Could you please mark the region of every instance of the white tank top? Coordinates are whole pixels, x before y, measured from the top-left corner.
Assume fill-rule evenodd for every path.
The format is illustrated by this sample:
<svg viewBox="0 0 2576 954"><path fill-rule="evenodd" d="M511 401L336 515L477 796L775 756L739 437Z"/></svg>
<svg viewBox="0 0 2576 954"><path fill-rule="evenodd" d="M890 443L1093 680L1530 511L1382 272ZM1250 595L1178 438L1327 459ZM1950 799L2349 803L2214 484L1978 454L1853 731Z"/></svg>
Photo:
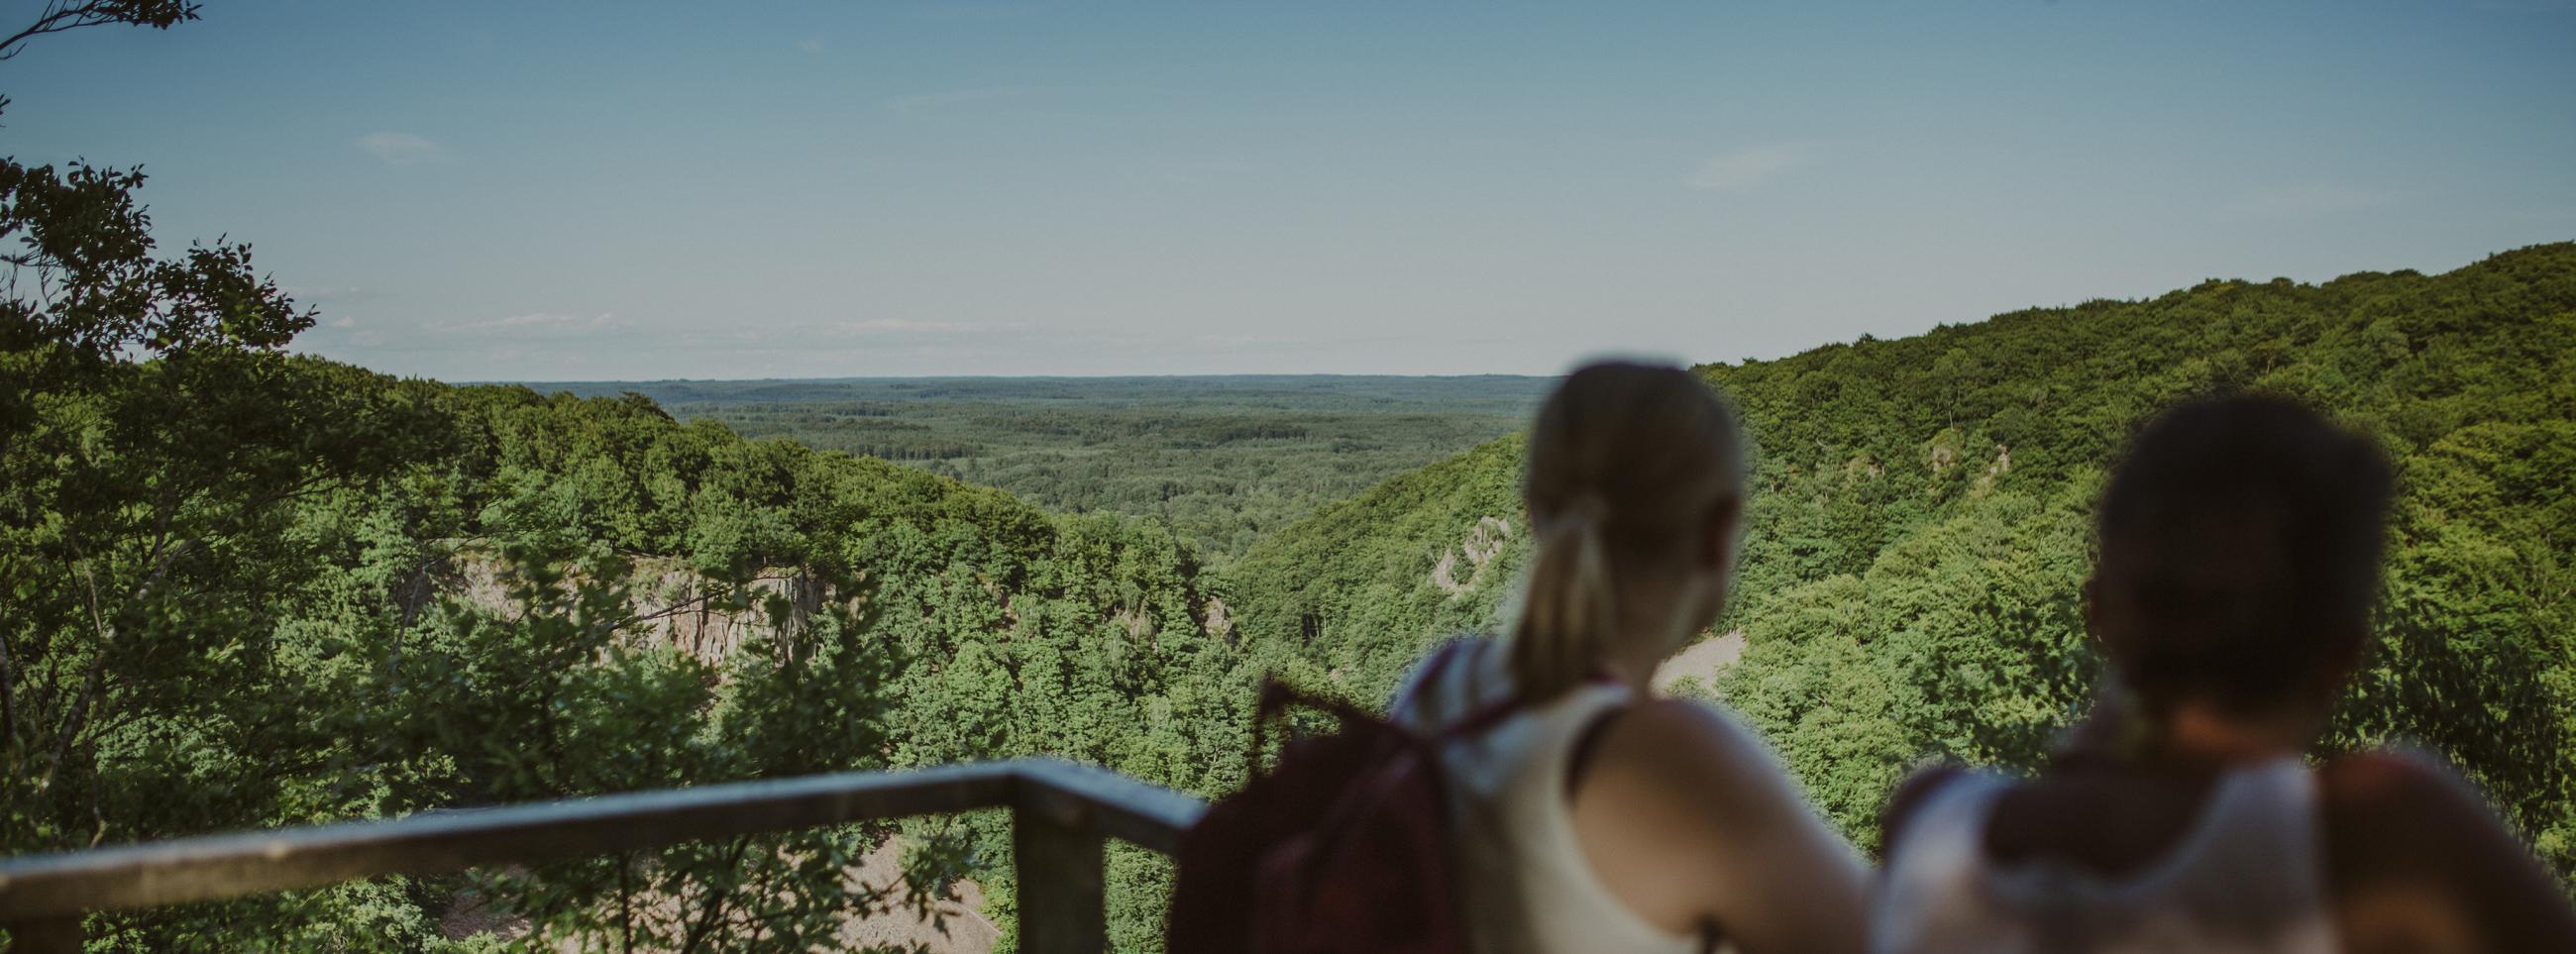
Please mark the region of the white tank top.
<svg viewBox="0 0 2576 954"><path fill-rule="evenodd" d="M2294 756L2230 772L2219 780L2192 827L2164 857L2135 872L2111 878L2041 859L2004 866L1989 861L1983 847L1987 819L2013 781L1990 773L1965 774L1941 784L1925 799L1890 852L1872 898L1870 950L1876 954L2072 952L2078 954L2205 952L2212 954L2335 954L2339 951L2325 894L2312 777Z"/></svg>
<svg viewBox="0 0 2576 954"><path fill-rule="evenodd" d="M1585 730L1635 694L1622 685L1588 682L1551 701L1516 712L1475 735L1448 743L1441 752L1451 807L1451 840L1471 942L1481 954L1532 952L1593 952L1597 954L1693 954L1702 950L1699 937L1667 933L1630 910L1596 877L1573 830L1567 797L1568 765ZM1397 695L1392 720L1418 732L1431 733L1512 696L1507 666L1498 640L1465 640L1444 663L1436 650Z"/></svg>

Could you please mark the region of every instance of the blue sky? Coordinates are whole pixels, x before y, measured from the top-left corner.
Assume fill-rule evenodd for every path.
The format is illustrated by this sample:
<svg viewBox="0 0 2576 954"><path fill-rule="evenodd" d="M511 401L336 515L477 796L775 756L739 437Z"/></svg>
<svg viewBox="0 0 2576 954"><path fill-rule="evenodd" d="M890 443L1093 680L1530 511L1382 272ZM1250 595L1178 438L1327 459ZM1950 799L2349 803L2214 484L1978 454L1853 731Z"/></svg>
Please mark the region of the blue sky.
<svg viewBox="0 0 2576 954"><path fill-rule="evenodd" d="M2576 2L1767 4L343 3L208 0L204 21L165 32L98 29L42 39L0 69L9 107L0 149L26 160L140 164L164 244L230 234L323 316L298 347L390 372L463 380L973 374L1554 372L1587 353L1641 353L1701 361L1777 356L1866 333L1890 337L2026 306L2148 296L2211 277L2320 279L2356 270L2447 270L2510 247L2576 238Z"/></svg>

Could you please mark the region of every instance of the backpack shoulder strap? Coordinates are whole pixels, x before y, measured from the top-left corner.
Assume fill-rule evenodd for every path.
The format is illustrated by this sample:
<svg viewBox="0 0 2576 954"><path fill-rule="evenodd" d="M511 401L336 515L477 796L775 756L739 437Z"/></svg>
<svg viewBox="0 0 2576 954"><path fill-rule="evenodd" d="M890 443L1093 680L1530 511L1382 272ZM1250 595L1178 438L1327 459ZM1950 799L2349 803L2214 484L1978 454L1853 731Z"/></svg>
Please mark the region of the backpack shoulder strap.
<svg viewBox="0 0 2576 954"><path fill-rule="evenodd" d="M1425 740L1435 744L1480 733L1522 708L1522 702L1516 694L1474 708L1459 716L1446 720L1426 733ZM1438 647L1423 665L1397 704L1398 709L1424 691L1438 691L1444 677L1467 655L1474 640L1457 637Z"/></svg>
<svg viewBox="0 0 2576 954"><path fill-rule="evenodd" d="M1467 638L1455 638L1438 645L1414 673L1397 700L1398 705L1425 691L1429 687L1436 686L1448 671L1465 652L1469 642Z"/></svg>
<svg viewBox="0 0 2576 954"><path fill-rule="evenodd" d="M1450 722L1428 740L1438 744L1481 734L1529 706L1530 700L1515 691L1512 695L1483 705ZM1422 681L1427 682L1438 675L1436 668L1448 663L1453 650L1466 641L1458 640L1443 648L1440 655L1427 665ZM1594 673L1583 685L1617 685L1619 681L1605 670ZM1624 710L1629 703L1622 702L1611 714Z"/></svg>

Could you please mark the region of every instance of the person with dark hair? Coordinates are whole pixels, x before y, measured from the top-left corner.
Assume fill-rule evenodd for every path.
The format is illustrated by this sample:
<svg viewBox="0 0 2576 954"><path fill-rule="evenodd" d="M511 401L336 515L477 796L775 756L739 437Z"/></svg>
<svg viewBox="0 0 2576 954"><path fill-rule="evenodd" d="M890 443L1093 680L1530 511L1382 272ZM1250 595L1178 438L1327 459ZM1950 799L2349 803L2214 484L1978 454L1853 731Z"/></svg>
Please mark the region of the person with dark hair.
<svg viewBox="0 0 2576 954"><path fill-rule="evenodd" d="M1884 865L1872 901L1871 949L1888 954L1951 952L2183 952L2576 951L2576 916L2567 897L2463 780L2419 757L2381 750L2306 761L2369 646L2393 474L2376 445L2283 398L2236 396L2185 403L2139 432L2098 506L2098 564L2085 592L2085 619L2116 677L2086 722L2036 777L2019 780L1943 766L1915 774L1891 798L1884 827Z"/></svg>

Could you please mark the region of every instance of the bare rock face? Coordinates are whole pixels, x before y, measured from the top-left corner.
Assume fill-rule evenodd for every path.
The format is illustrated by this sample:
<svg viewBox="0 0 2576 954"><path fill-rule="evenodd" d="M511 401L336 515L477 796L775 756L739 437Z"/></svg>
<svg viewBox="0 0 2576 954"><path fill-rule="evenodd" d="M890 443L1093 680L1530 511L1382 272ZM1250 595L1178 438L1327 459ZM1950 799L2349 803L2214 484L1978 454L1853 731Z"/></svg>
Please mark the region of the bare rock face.
<svg viewBox="0 0 2576 954"><path fill-rule="evenodd" d="M1878 479L1884 475L1882 463L1865 453L1847 460L1841 471L1843 481L1846 486Z"/></svg>
<svg viewBox="0 0 2576 954"><path fill-rule="evenodd" d="M1933 476L1938 477L1957 467L1973 467L1974 450L1969 446L1968 436L1955 425L1942 429L1921 445L1926 465Z"/></svg>
<svg viewBox="0 0 2576 954"><path fill-rule="evenodd" d="M1996 481L2001 475L2010 471L2011 463L2008 446L1998 443L1996 447L1996 458L1985 468L1981 471L1972 488L1972 493L1982 495L1992 489Z"/></svg>
<svg viewBox="0 0 2576 954"><path fill-rule="evenodd" d="M1228 607L1221 599L1211 598L1206 601L1202 631L1207 637L1231 642L1236 629Z"/></svg>
<svg viewBox="0 0 2576 954"><path fill-rule="evenodd" d="M1155 634L1157 625L1154 615L1143 606L1121 606L1111 613L1111 622L1122 628L1131 641L1141 642L1151 639Z"/></svg>
<svg viewBox="0 0 2576 954"><path fill-rule="evenodd" d="M670 646L714 666L746 647L785 658L798 651L799 641L817 617L832 609L857 616L865 606L868 586L845 587L800 568L762 568L738 583L707 577L673 558L638 558L627 581L632 614L617 626L633 646ZM459 553L451 559L453 581L441 584L438 593L479 609L506 617L519 612L499 563L485 554ZM1151 644L1163 622L1150 606L1139 604L1112 606L1106 619L1136 642ZM1202 628L1211 636L1230 637L1236 626L1223 602L1210 599L1203 608ZM1000 604L1004 631L1017 629L1021 621L1011 593L987 579L982 585Z"/></svg>
<svg viewBox="0 0 2576 954"><path fill-rule="evenodd" d="M633 634L645 643L669 645L712 665L748 645L768 644L773 652L784 655L827 604L856 613L862 600L855 594L835 593L827 582L801 569L763 569L738 590L672 563L647 574L640 566L635 587L635 602L639 615ZM773 604L784 613L772 614Z"/></svg>
<svg viewBox="0 0 2576 954"><path fill-rule="evenodd" d="M1514 534L1513 524L1507 518L1488 516L1479 519L1459 546L1444 549L1431 574L1431 581L1453 599L1461 599L1484 583L1488 569L1507 547ZM1461 559L1470 567L1463 581L1458 575Z"/></svg>
<svg viewBox="0 0 2576 954"><path fill-rule="evenodd" d="M758 571L738 586L701 575L674 558L646 558L637 562L628 581L632 616L619 627L633 644L671 646L709 665L717 665L747 645L785 655L827 605L856 613L864 600L860 594L838 592L826 581L801 569L771 568ZM499 563L484 555L460 551L432 576L437 593L485 611L506 616L519 612Z"/></svg>
<svg viewBox="0 0 2576 954"><path fill-rule="evenodd" d="M1432 582L1453 597L1462 597L1471 587L1458 581L1455 574L1457 558L1455 548L1444 550L1432 572Z"/></svg>

